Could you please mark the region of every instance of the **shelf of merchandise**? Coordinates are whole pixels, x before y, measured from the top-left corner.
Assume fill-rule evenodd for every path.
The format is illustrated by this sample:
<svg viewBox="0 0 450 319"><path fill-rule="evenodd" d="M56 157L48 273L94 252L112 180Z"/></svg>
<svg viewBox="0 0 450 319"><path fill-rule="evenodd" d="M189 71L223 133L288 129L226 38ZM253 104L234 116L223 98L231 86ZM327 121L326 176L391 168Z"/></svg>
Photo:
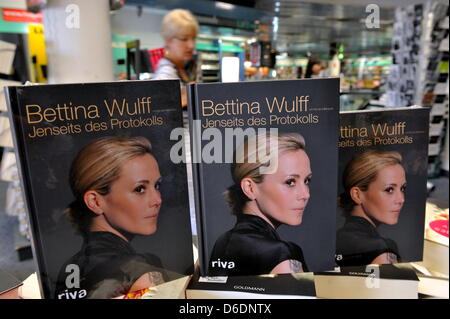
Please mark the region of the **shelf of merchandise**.
<svg viewBox="0 0 450 319"><path fill-rule="evenodd" d="M298 56L293 56L295 57L287 56L280 55L276 57L276 63L275 67L276 73L276 79L284 79L282 80L297 79L298 77L298 68L301 67L304 74L308 61L308 57Z"/></svg>
<svg viewBox="0 0 450 319"><path fill-rule="evenodd" d="M231 38L225 37L199 36L196 46L197 54L197 81L202 83L215 82L221 82L221 61L223 57L230 56L235 56L239 57L240 63L240 73L239 77L242 82L245 76L244 73L244 69L245 51L242 47L242 40L235 40Z"/></svg>
<svg viewBox="0 0 450 319"><path fill-rule="evenodd" d="M391 50L393 62L390 72L387 85L387 107L405 107L414 105L414 99L417 82L417 67L421 58L420 47L423 46L422 40L423 32L422 22L425 20L424 8L424 4L418 4L405 7L398 7L395 12L395 21L393 29L392 46Z"/></svg>
<svg viewBox="0 0 450 319"><path fill-rule="evenodd" d="M12 134L9 122L7 111L0 111L0 147L2 150L0 154L1 163L0 176L0 181L6 184L6 192L4 198L5 206L0 209L8 216L13 216L17 218L17 223L14 224L11 230L13 242L19 261L32 258L31 243L28 237L29 231L28 214L27 216L26 205L23 196L21 182L19 178L18 170L14 148L12 141Z"/></svg>
<svg viewBox="0 0 450 319"><path fill-rule="evenodd" d="M217 40L204 41L201 37L197 42L196 46L197 52L197 81L203 83L214 82L218 82L220 79L220 62L219 45Z"/></svg>
<svg viewBox="0 0 450 319"><path fill-rule="evenodd" d="M428 3L425 8L424 20L422 24L422 42L420 58L418 66L417 75L418 80L416 90L415 103L430 108L429 172L429 176L433 177L440 174L441 159L440 157L443 147L448 117L449 67L449 24L448 5L440 3Z"/></svg>
<svg viewBox="0 0 450 319"><path fill-rule="evenodd" d="M374 89L387 82L388 77L392 63L392 58L389 56L377 56L373 57L361 57L354 59L345 59L341 72L344 76L341 80L341 89L345 90L362 89Z"/></svg>
<svg viewBox="0 0 450 319"><path fill-rule="evenodd" d="M430 108L429 157L428 176L433 177L439 175L441 162L440 158L446 129L446 120L448 116L448 95L449 27L448 4L436 2L428 2L424 4L418 4L396 9L396 20L393 33L392 48L393 64L389 75L387 93L387 107L394 107L418 105Z"/></svg>

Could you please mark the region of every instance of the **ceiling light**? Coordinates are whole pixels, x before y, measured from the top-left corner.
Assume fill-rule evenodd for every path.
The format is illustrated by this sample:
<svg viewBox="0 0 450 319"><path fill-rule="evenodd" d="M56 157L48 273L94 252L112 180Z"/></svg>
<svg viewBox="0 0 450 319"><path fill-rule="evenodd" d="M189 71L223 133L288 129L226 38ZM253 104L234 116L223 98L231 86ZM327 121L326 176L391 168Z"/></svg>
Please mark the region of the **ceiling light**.
<svg viewBox="0 0 450 319"><path fill-rule="evenodd" d="M275 39L276 39L279 26L279 19L278 17L274 17L273 20L273 31Z"/></svg>
<svg viewBox="0 0 450 319"><path fill-rule="evenodd" d="M234 9L234 5L229 3L221 2L216 2L215 4L216 8L221 9L229 10L233 10Z"/></svg>

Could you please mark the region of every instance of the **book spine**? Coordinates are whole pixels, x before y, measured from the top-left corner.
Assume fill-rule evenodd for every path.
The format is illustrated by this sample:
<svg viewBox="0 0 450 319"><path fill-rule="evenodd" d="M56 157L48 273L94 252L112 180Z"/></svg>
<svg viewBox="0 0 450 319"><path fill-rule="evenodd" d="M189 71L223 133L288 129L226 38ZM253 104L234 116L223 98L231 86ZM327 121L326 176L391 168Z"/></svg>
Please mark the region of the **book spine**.
<svg viewBox="0 0 450 319"><path fill-rule="evenodd" d="M430 136L429 132L430 124L430 116L431 108L425 107L421 107L417 112L419 113L420 111L424 113L423 118L422 126L424 130L428 132L428 137L429 137L427 145L424 145L423 148L426 153L425 155L428 160L429 158L429 146ZM416 238L420 238L420 245L422 248L419 253L417 260L423 261L424 257L424 246L425 226L418 229L416 234ZM420 225L425 225L426 219L426 198L422 203L420 203L421 207L419 209L424 212L420 217ZM422 194L427 194L427 185L428 175L424 175L422 180L419 185L423 185L421 190Z"/></svg>
<svg viewBox="0 0 450 319"><path fill-rule="evenodd" d="M32 251L33 253L35 266L38 270L42 269L46 269L43 256L41 254L42 249L38 224L38 221L35 215L31 213L33 210L33 195L31 191L31 185L29 185L25 176L29 175L24 139L24 135L20 119L22 116L20 108L20 104L17 92L17 87L5 87L5 96L8 108L8 112L12 134L13 143L16 156L16 161L18 168L18 173L21 184L21 190L26 206L26 211L31 229L30 234ZM50 293L47 289L51 286L49 282L44 283L44 280L49 280L40 276L41 271L38 271L39 287L41 296L45 298L50 298Z"/></svg>
<svg viewBox="0 0 450 319"><path fill-rule="evenodd" d="M199 127L195 125L194 121L199 119L199 112L197 102L197 84L193 84L188 86L187 92L188 96L189 124L190 129L192 170L194 193L194 200L196 220L198 244L198 255L200 266L200 276L206 276L208 267L207 233L206 228L205 219L203 218L205 213L202 203L204 203L203 199L204 197L202 183L203 177L201 165L201 132Z"/></svg>

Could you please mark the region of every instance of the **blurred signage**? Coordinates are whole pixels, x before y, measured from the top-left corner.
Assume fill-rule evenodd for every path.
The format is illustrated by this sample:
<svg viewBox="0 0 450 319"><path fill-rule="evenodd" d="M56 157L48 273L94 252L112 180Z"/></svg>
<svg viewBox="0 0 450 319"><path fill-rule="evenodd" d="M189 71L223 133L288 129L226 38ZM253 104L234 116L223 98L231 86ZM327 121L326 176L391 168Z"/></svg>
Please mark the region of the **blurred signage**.
<svg viewBox="0 0 450 319"><path fill-rule="evenodd" d="M260 66L261 58L261 45L259 42L255 42L250 44L250 60L253 66L259 67Z"/></svg>
<svg viewBox="0 0 450 319"><path fill-rule="evenodd" d="M44 26L40 24L28 24L28 47L32 62L32 76L34 82L47 82L47 62L45 46Z"/></svg>
<svg viewBox="0 0 450 319"><path fill-rule="evenodd" d="M3 21L11 22L30 23L36 23L41 24L43 23L42 12L37 13L33 13L26 10L3 8L2 9L2 13Z"/></svg>

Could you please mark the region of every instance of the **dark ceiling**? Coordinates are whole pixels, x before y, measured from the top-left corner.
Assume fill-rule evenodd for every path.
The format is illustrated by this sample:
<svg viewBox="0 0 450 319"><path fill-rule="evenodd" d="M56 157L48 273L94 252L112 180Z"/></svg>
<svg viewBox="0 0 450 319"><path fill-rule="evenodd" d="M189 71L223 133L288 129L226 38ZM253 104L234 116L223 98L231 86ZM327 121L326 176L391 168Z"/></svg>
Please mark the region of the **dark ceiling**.
<svg viewBox="0 0 450 319"><path fill-rule="evenodd" d="M303 1L287 0L225 0L221 1L205 0L126 0L127 5L139 5L163 9L185 8L190 10L198 17L201 24L206 24L246 29L247 35L254 35L271 40L278 51L292 54L327 53L331 42L343 43L347 54L386 54L390 52L393 22L395 18L395 5L407 5L415 2L407 0L340 0L336 1L314 0ZM379 28L367 28L365 22L367 16L372 12L366 12L366 6L371 3L377 4L379 8L380 24Z"/></svg>

